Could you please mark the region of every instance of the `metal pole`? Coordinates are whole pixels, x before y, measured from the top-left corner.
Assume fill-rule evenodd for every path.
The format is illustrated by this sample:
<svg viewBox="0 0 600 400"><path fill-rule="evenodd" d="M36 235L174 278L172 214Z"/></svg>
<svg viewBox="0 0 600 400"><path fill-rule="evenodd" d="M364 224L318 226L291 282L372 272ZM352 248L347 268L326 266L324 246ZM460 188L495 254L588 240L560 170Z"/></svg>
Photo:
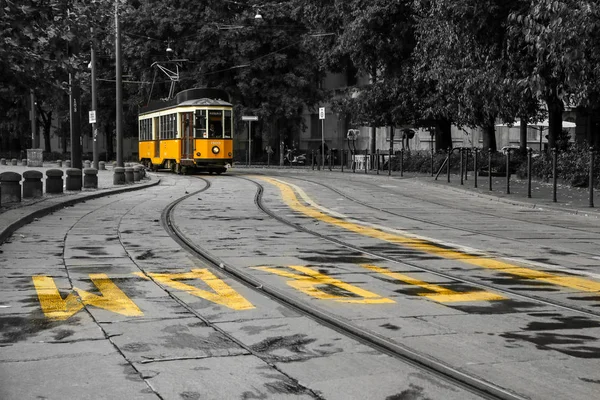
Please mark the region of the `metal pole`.
<svg viewBox="0 0 600 400"><path fill-rule="evenodd" d="M508 148L506 154L506 194L510 194L510 148Z"/></svg>
<svg viewBox="0 0 600 400"><path fill-rule="evenodd" d="M593 174L594 158L594 148L590 147L589 153L590 151L589 173L589 207L594 207L594 178Z"/></svg>
<svg viewBox="0 0 600 400"><path fill-rule="evenodd" d="M448 146L447 153L448 154L446 167L447 169L447 181L449 184L450 180L450 164L451 148L449 147Z"/></svg>
<svg viewBox="0 0 600 400"><path fill-rule="evenodd" d="M434 151L433 140L434 136L433 133L430 133L431 137L431 172L431 176L434 176Z"/></svg>
<svg viewBox="0 0 600 400"><path fill-rule="evenodd" d="M553 181L553 202L557 202L557 152L556 148L552 148L551 153L552 151L552 161Z"/></svg>
<svg viewBox="0 0 600 400"><path fill-rule="evenodd" d="M322 124L322 137L321 160L321 164L324 172L325 168L325 164L324 162L325 156L324 147L325 143L324 136L324 119L321 120Z"/></svg>
<svg viewBox="0 0 600 400"><path fill-rule="evenodd" d="M474 150L474 187L477 188L478 186L478 181L477 183L478 175L478 154L479 150L480 149L476 148Z"/></svg>
<svg viewBox="0 0 600 400"><path fill-rule="evenodd" d="M368 172L368 146L365 150L364 167L365 174L369 173Z"/></svg>
<svg viewBox="0 0 600 400"><path fill-rule="evenodd" d="M467 181L468 179L468 165L470 149L469 148L465 148L465 175L464 180Z"/></svg>
<svg viewBox="0 0 600 400"><path fill-rule="evenodd" d="M123 115L122 92L122 78L121 55L121 40L119 14L118 1L115 1L115 28L116 32L115 45L116 60L115 64L116 74L116 142L117 152L116 157L117 167L124 167L123 158L123 136L122 121Z"/></svg>
<svg viewBox="0 0 600 400"><path fill-rule="evenodd" d="M488 150L488 171L489 187L489 191L492 191L492 152L490 147Z"/></svg>
<svg viewBox="0 0 600 400"><path fill-rule="evenodd" d="M527 197L530 198L532 197L531 193L532 179L531 173L532 169L532 148L528 148L527 153L527 166L528 186L528 193Z"/></svg>
<svg viewBox="0 0 600 400"><path fill-rule="evenodd" d="M248 166L251 166L251 121L248 121L248 128L249 126L248 135ZM291 160L289 160L290 162L290 167L291 165Z"/></svg>
<svg viewBox="0 0 600 400"><path fill-rule="evenodd" d="M403 174L403 169L404 153L404 149L401 149L400 166L400 175L402 178Z"/></svg>
<svg viewBox="0 0 600 400"><path fill-rule="evenodd" d="M465 152L463 148L461 147L459 151L460 151L460 184L462 185L464 184L463 177L464 163L463 156L464 152Z"/></svg>
<svg viewBox="0 0 600 400"><path fill-rule="evenodd" d="M35 104L36 106L35 95L33 89L30 90L31 112L31 126L32 136L31 147L32 149L36 148L36 149L40 147L38 143L37 126L37 120L36 109Z"/></svg>
<svg viewBox="0 0 600 400"><path fill-rule="evenodd" d="M376 152L377 162L376 160L377 166L377 175L379 175L380 163L380 158L379 149L377 149Z"/></svg>
<svg viewBox="0 0 600 400"><path fill-rule="evenodd" d="M91 31L92 40L91 43L91 79L92 101L92 110L96 112L96 119L97 117L97 81L96 58L94 33L94 29L92 26ZM93 148L93 168L97 170L99 167L99 156L97 134L97 121L92 124Z"/></svg>
<svg viewBox="0 0 600 400"><path fill-rule="evenodd" d="M340 167L341 165L341 172L344 172L344 168L345 154L346 151L343 148L343 143L342 146L342 150L340 152L341 162Z"/></svg>

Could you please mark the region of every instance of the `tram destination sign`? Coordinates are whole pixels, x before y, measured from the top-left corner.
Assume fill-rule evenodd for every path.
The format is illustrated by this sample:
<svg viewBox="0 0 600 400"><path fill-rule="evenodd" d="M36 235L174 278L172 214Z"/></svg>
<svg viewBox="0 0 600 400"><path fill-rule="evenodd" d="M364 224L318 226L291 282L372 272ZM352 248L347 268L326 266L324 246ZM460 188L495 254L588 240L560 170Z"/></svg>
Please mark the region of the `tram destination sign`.
<svg viewBox="0 0 600 400"><path fill-rule="evenodd" d="M242 121L258 121L258 116L242 116Z"/></svg>

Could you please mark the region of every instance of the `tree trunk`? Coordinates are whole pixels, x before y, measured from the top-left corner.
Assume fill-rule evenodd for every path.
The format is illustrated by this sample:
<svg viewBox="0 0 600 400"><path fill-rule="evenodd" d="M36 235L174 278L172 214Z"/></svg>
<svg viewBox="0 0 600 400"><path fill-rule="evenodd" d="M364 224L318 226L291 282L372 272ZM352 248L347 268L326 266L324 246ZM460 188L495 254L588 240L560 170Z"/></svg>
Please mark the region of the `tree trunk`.
<svg viewBox="0 0 600 400"><path fill-rule="evenodd" d="M551 94L546 98L546 102L547 106L549 119L548 140L548 148L551 149L556 146L556 140L561 132L562 130L562 115L564 108L562 100L558 97L556 85L551 89Z"/></svg>
<svg viewBox="0 0 600 400"><path fill-rule="evenodd" d="M114 152L113 139L114 133L112 129L112 125L110 123L106 123L104 127L105 127L106 149L106 161L111 160L114 158Z"/></svg>
<svg viewBox="0 0 600 400"><path fill-rule="evenodd" d="M524 154L527 150L527 136L528 122L528 118L525 116L521 116L520 121L521 119L520 128L520 141L519 150Z"/></svg>
<svg viewBox="0 0 600 400"><path fill-rule="evenodd" d="M445 151L448 147L452 148L451 126L451 122L446 119L436 120L435 141L435 150L438 151L442 150Z"/></svg>
<svg viewBox="0 0 600 400"><path fill-rule="evenodd" d="M483 127L483 137L482 146L483 150L489 150L493 152L497 152L497 144L495 134L495 122L492 117Z"/></svg>

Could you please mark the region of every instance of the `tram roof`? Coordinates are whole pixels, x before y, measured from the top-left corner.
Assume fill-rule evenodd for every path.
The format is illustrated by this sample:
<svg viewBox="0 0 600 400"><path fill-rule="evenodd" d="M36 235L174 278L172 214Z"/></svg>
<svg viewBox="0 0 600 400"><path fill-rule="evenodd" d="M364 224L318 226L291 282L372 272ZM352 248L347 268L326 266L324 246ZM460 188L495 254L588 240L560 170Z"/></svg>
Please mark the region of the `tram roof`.
<svg viewBox="0 0 600 400"><path fill-rule="evenodd" d="M153 101L141 108L140 113L145 114L151 112L175 107L186 106L224 106L231 107L232 105L229 101L229 96L227 92L223 90L211 88L195 88L179 92L174 98L169 100Z"/></svg>

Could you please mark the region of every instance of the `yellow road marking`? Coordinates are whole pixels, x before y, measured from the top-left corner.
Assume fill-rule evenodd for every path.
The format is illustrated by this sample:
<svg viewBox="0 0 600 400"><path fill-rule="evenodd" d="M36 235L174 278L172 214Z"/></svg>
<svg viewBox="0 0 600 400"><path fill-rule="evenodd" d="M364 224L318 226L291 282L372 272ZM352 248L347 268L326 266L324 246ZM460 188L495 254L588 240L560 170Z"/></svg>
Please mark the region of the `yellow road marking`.
<svg viewBox="0 0 600 400"><path fill-rule="evenodd" d="M233 289L222 280L218 278L207 269L195 269L190 272L184 273L163 274L159 273L148 273L148 276L160 283L173 288L207 300L217 304L222 305L235 310L247 310L256 308L252 304ZM215 293L204 290L198 288L179 281L180 280L190 280L193 279L198 279L206 283ZM148 279L143 273L139 272L134 274L143 278Z"/></svg>
<svg viewBox="0 0 600 400"><path fill-rule="evenodd" d="M562 276L518 266L510 263L492 259L477 255L465 253L457 250L449 249L438 244L421 239L402 236L352 222L346 221L338 217L332 216L300 203L290 186L274 179L265 177L260 178L278 187L282 195L283 200L295 211L329 224L340 227L352 232L386 241L452 260L458 260L468 264L484 268L500 271L525 278L549 283L560 286L587 292L600 292L600 282L578 277Z"/></svg>
<svg viewBox="0 0 600 400"><path fill-rule="evenodd" d="M130 299L110 280L106 274L90 274L90 278L102 295L100 296L93 294L77 288L73 289L78 296L71 292L64 300L60 294L53 278L45 276L34 276L32 277L43 313L49 318L59 320L66 320L83 308L84 305L90 305L127 316L139 316L144 315L134 302Z"/></svg>
<svg viewBox="0 0 600 400"><path fill-rule="evenodd" d="M310 296L320 299L327 300L331 300L339 302L365 304L373 304L394 303L392 299L384 298L376 294L315 271L307 267L301 266L288 266L286 267L303 273L304 275L289 272L281 269L269 267L253 267L253 268L275 274L293 280L285 282L290 286ZM317 286L325 286L327 285L334 286L344 290L358 297L354 298L337 294L331 294L317 288Z"/></svg>
<svg viewBox="0 0 600 400"><path fill-rule="evenodd" d="M461 302L493 301L500 300L505 300L506 298L497 294L485 291L460 292L456 292L438 285L428 283L396 272L392 272L387 269L373 265L367 264L361 264L362 267L391 278L397 280L413 285L419 286L433 293L418 293L418 295L440 303Z"/></svg>

